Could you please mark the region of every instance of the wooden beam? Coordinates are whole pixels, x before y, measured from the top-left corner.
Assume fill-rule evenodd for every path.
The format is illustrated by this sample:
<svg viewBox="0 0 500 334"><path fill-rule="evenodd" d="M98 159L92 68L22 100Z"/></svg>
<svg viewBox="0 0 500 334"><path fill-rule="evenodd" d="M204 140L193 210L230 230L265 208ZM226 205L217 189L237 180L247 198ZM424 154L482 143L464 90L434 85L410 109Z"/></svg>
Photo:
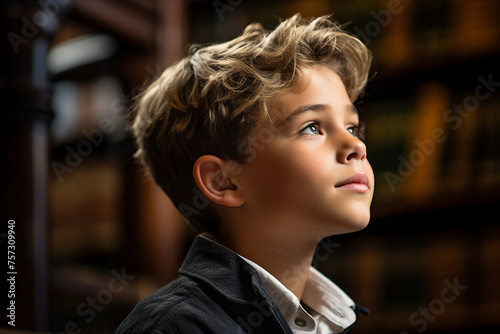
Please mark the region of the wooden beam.
<svg viewBox="0 0 500 334"><path fill-rule="evenodd" d="M182 57L184 53L187 41L186 42L187 28L187 11L185 1L181 0L167 0L159 2L158 15L158 28L156 36L157 50L157 58L159 63L162 68L171 65Z"/></svg>
<svg viewBox="0 0 500 334"><path fill-rule="evenodd" d="M153 7L135 6L129 2L110 0L72 0L72 14L77 18L94 27L117 37L120 39L133 44L137 44L148 49L152 49L155 44L155 29L154 25L155 17L155 12L146 9Z"/></svg>

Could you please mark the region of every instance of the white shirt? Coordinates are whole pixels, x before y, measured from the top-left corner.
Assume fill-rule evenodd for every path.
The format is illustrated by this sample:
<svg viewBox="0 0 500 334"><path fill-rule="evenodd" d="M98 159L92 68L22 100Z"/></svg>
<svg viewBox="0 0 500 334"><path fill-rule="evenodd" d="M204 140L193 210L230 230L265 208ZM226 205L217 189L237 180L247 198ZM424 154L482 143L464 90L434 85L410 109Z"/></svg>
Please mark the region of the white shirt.
<svg viewBox="0 0 500 334"><path fill-rule="evenodd" d="M295 334L317 334L340 333L350 326L356 321L355 304L340 288L313 267L311 266L302 297L302 305L300 300L277 279L264 269L255 263L243 257L242 257L257 271L265 287L273 299L284 316L287 322Z"/></svg>

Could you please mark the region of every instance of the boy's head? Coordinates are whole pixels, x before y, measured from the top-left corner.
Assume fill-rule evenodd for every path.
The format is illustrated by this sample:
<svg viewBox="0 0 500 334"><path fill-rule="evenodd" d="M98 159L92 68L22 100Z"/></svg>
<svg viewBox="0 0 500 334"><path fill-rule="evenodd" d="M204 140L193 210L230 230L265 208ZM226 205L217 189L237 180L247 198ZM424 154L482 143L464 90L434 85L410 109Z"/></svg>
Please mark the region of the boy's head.
<svg viewBox="0 0 500 334"><path fill-rule="evenodd" d="M298 14L282 22L274 31L267 31L259 24L250 24L242 35L226 43L199 48L167 70L142 93L131 115L131 127L138 146L137 156L187 220L199 230L216 233L220 219L219 205L236 206L243 204L234 198L228 202L215 200L212 196L204 196L206 189L199 190L200 185L211 172L211 168L202 157L207 156L218 157L224 167L218 171L214 170L211 181L218 184L218 188L232 190L236 188L227 178L239 174L242 166L253 160L276 133L283 130L282 123L289 114L276 102L288 92L296 91L311 80L311 69L318 68L330 69L345 87L346 97L350 103L354 102L362 92L367 80L372 55L359 40L344 31L327 17L305 20ZM254 130L266 123L266 130L256 135ZM336 79L326 78L330 82L334 85Z"/></svg>

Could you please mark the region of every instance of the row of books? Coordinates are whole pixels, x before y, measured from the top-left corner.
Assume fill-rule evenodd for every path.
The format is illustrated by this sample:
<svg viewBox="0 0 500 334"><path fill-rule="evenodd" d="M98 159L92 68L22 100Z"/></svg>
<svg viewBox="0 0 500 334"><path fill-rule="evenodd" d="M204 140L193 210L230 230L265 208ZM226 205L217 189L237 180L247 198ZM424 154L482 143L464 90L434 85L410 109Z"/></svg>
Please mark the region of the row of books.
<svg viewBox="0 0 500 334"><path fill-rule="evenodd" d="M366 44L372 49L378 62L390 67L401 67L420 62L424 59L432 60L437 57L448 59L466 58L477 53L484 53L498 52L500 48L500 2L493 0L479 0L475 1L461 0L443 0L439 1L427 0L412 1L408 0L384 0L376 2L369 0L356 0L352 1L339 1L332 5L332 12L343 21L353 21L349 28Z"/></svg>
<svg viewBox="0 0 500 334"><path fill-rule="evenodd" d="M124 186L120 169L114 161L101 157L93 156L82 161L82 163L70 173L64 175L64 182L60 182L54 173L50 173L49 213L50 217L49 233L51 261L55 263L64 263L82 260L95 256L103 258L107 256L114 256L120 250L123 233L123 228L120 223L121 213L121 193Z"/></svg>
<svg viewBox="0 0 500 334"><path fill-rule="evenodd" d="M435 195L451 194L469 191L481 192L498 190L500 186L500 135L500 97L492 95L482 100L477 97L474 91L464 94L452 93L446 83L424 82L414 96L384 100L367 105L367 133L366 138L369 157L375 171L377 183L376 197L389 200L395 197L403 197L410 201L415 201L431 198Z"/></svg>

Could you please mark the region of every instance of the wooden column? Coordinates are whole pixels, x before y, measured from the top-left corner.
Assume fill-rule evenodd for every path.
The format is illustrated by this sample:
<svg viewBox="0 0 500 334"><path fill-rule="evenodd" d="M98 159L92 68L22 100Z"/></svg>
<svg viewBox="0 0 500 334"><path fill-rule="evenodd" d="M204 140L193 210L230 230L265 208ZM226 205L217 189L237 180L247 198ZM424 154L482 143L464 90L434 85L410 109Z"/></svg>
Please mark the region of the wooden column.
<svg viewBox="0 0 500 334"><path fill-rule="evenodd" d="M2 105L0 113L0 153L2 157L1 188L1 234L2 274L6 274L15 284L9 284L9 290L15 289L15 293L9 298L6 291L2 291L3 310L15 302L15 328L48 332L49 322L48 299L47 221L47 177L48 155L48 133L51 115L50 108L50 88L48 83L45 62L50 36L55 28L60 7L45 7L46 2L19 1L2 1L2 46L0 66L0 90ZM8 249L15 252L12 263L7 263L7 246L15 246ZM14 319L3 317L0 326L11 327L7 322ZM8 226L14 231L10 240L8 236ZM7 314L14 313L9 310Z"/></svg>

